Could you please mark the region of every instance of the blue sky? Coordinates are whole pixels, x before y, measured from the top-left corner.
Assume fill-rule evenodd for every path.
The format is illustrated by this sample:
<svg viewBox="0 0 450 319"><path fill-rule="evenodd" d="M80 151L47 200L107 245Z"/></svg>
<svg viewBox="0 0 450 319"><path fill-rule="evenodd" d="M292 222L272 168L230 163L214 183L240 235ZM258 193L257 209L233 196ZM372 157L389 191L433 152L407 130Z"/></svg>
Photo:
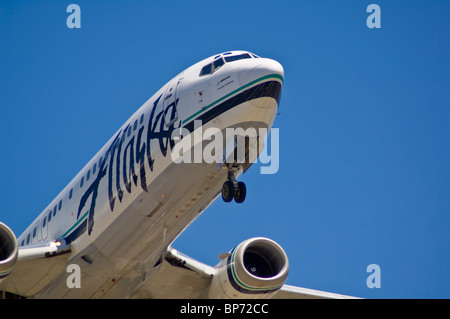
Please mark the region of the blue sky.
<svg viewBox="0 0 450 319"><path fill-rule="evenodd" d="M1 1L0 6L0 220L9 225L18 236L136 110L173 76L201 59L224 51L242 49L279 61L286 71L279 115L274 124L280 131L280 168L275 175L261 175L257 165L243 176L248 192L245 204L225 204L219 199L179 237L174 247L212 266L218 262L217 256L249 237L266 236L280 243L288 254L291 266L287 284L369 298L450 298L450 196L450 68L449 23L450 3L446 1L229 1L225 2L191 1L81 1ZM81 29L68 29L66 8L71 2L81 6ZM366 8L373 2L381 7L381 29L368 29ZM366 267L377 263L381 270L381 288L368 289Z"/></svg>

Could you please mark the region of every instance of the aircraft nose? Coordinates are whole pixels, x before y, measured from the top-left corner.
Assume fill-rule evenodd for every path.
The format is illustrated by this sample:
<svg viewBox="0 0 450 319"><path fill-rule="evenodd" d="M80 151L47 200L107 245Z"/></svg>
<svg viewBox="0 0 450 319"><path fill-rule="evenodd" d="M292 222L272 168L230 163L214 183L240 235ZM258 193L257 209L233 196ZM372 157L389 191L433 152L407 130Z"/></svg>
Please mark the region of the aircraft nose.
<svg viewBox="0 0 450 319"><path fill-rule="evenodd" d="M284 74L284 70L281 64L274 60L266 58L262 58L258 59L254 59L253 61L258 63L256 64L249 65L240 69L239 76L239 81L241 86L251 83L251 82L259 80L265 77L274 76L272 77L278 78L283 82Z"/></svg>

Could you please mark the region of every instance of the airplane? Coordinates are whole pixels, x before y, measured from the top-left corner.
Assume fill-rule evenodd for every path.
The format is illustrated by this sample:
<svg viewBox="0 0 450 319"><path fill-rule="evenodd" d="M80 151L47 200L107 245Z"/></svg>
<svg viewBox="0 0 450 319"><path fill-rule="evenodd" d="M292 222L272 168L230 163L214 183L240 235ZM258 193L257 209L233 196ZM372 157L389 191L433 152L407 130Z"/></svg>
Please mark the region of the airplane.
<svg viewBox="0 0 450 319"><path fill-rule="evenodd" d="M245 201L246 185L236 179L255 162L276 116L284 79L284 68L276 61L241 50L226 52L209 57L193 65L174 77L141 106L18 238L7 225L0 223L0 289L2 297L47 298L251 298L347 298L348 296L286 285L289 263L286 253L275 241L262 237L245 240L230 251L219 256L220 262L214 267L202 263L176 250L171 245L183 231L221 195L225 202L235 201L240 204ZM249 136L237 135L218 144L213 155L214 161L179 161L180 157L188 154L196 158L195 149L205 150L205 136L200 133L200 139L186 139L210 128L220 142L230 128L241 129L245 134L252 127L257 134L255 143L251 143ZM181 141L190 140L188 146L174 151ZM236 155L240 144L244 149L240 161ZM79 282L71 281L78 270Z"/></svg>

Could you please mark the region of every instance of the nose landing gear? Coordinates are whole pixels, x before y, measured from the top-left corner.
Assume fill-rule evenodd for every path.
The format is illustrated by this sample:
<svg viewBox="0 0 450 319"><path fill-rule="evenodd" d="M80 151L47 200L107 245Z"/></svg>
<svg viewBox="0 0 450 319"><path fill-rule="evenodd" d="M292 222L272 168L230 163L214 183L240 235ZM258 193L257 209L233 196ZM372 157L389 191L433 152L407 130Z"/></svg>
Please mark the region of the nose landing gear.
<svg viewBox="0 0 450 319"><path fill-rule="evenodd" d="M246 187L245 183L241 182L237 182L234 176L233 172L228 172L228 180L223 184L222 189L222 197L225 202L231 202L234 197L236 203L243 203L245 199L246 195Z"/></svg>

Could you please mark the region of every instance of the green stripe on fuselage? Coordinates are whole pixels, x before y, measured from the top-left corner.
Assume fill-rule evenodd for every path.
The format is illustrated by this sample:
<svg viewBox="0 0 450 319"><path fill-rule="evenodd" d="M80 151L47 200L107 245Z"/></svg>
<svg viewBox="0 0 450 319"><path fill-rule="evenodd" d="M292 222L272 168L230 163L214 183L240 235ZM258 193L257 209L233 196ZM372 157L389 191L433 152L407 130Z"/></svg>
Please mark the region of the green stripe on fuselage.
<svg viewBox="0 0 450 319"><path fill-rule="evenodd" d="M72 231L78 227L80 223L84 221L88 215L89 211L87 211L71 228L65 233L60 237L63 238L64 238L68 236Z"/></svg>
<svg viewBox="0 0 450 319"><path fill-rule="evenodd" d="M267 79L274 78L279 79L283 84L283 77L277 74L270 74L257 79L244 85L237 89L229 93L213 102L208 105L182 121L182 125L186 124L187 123L202 113L206 111L216 104L220 103L222 101L243 90L259 82Z"/></svg>

